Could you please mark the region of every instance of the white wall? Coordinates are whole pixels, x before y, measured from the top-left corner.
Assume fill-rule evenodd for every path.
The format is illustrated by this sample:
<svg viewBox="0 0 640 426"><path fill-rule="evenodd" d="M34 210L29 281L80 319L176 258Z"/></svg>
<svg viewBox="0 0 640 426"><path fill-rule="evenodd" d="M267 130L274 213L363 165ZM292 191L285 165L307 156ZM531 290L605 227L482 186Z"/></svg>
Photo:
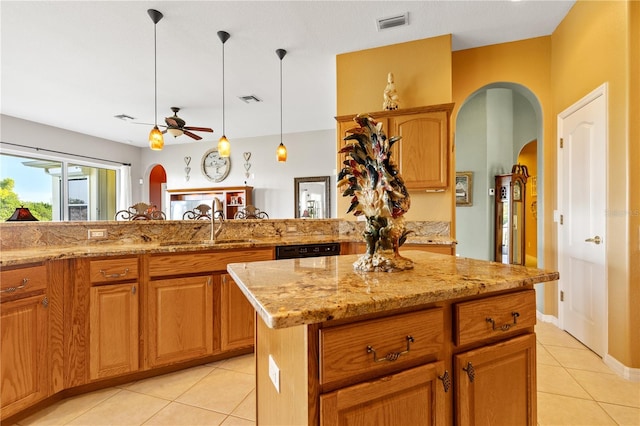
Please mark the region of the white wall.
<svg viewBox="0 0 640 426"><path fill-rule="evenodd" d="M285 134L282 139L288 151L287 163L277 163L275 151L280 141L280 135L273 135L251 138L235 139L229 134L231 145L231 171L224 181L217 183L207 180L202 173L201 168L202 157L208 150L216 147L217 139L167 146L161 151L141 150L144 183L141 187L146 188L149 174L154 165L160 164L165 168L167 175L167 189L187 189L238 186L248 185L254 187L253 205L268 213L271 219L294 218L294 177L330 176L332 217L336 217L335 163L336 159L335 143L336 133L335 129L291 134ZM245 177L243 152L251 152L249 178ZM185 178L185 157L191 157L190 165L191 169L189 182ZM148 199L148 193L143 191L142 199ZM137 179L133 182L138 187Z"/></svg>
<svg viewBox="0 0 640 426"><path fill-rule="evenodd" d="M336 172L335 129L283 135L283 142L288 148L288 159L286 163L277 163L275 151L280 141L280 134L253 138L235 139L229 135L232 146L230 175L222 182L214 183L206 179L200 170L203 153L217 145L217 138L191 143L185 135L179 138L184 144L165 146L164 150L157 152L42 124L0 114L0 138L5 142L53 150L131 164L132 198L133 202L148 200L148 179L151 168L156 164L161 164L167 172L167 189L237 186L248 185L254 187L254 204L274 219L294 217L294 177L330 176L332 218L336 216ZM246 180L243 152L251 152L250 165L251 177ZM27 155L34 155L35 150L2 145L3 150L19 151ZM191 156L189 181L185 180L185 156ZM138 183L143 178L143 184Z"/></svg>

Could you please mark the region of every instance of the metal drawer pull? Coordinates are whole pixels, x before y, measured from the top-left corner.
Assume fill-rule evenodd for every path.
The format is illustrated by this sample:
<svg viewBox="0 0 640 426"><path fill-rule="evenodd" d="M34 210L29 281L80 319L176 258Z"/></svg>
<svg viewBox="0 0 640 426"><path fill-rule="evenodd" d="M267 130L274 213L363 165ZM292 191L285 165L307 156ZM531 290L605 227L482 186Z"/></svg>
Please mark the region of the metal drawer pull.
<svg viewBox="0 0 640 426"><path fill-rule="evenodd" d="M410 349L410 344L415 341L411 335L406 336L407 343L406 350L399 352L389 352L386 356L382 358L378 358L376 352L371 345L367 346L367 353L373 353L373 358L374 362L395 361L402 355L409 353Z"/></svg>
<svg viewBox="0 0 640 426"><path fill-rule="evenodd" d="M492 325L492 330L494 331L498 330L503 331L507 331L513 326L517 324L517 318L521 315L517 312L512 312L513 322L512 324L507 323L497 328L495 322L492 318L488 317L486 318L486 322L490 322Z"/></svg>
<svg viewBox="0 0 640 426"><path fill-rule="evenodd" d="M120 274L116 273L112 274L108 274L103 270L102 269L98 271L106 278L121 278L126 276L129 270L128 268L125 268L124 272Z"/></svg>
<svg viewBox="0 0 640 426"><path fill-rule="evenodd" d="M473 383L475 378L475 370L473 366L469 361L466 368L464 367L461 369L467 373L470 382Z"/></svg>
<svg viewBox="0 0 640 426"><path fill-rule="evenodd" d="M49 300L47 296L45 296L41 303L44 308L47 308L49 304Z"/></svg>
<svg viewBox="0 0 640 426"><path fill-rule="evenodd" d="M438 376L438 380L439 379L443 382L444 392L447 393L451 386L451 378L447 370L446 369L444 373L442 376Z"/></svg>
<svg viewBox="0 0 640 426"><path fill-rule="evenodd" d="M23 278L22 283L22 284L16 287L9 287L5 289L0 290L0 293L11 293L24 288L26 287L29 280L28 278Z"/></svg>

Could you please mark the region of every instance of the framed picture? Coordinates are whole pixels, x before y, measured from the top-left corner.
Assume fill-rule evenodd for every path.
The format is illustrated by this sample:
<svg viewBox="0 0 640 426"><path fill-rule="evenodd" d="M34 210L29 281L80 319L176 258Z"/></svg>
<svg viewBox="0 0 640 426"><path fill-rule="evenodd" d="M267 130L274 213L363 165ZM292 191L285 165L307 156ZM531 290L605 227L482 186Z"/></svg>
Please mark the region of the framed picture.
<svg viewBox="0 0 640 426"><path fill-rule="evenodd" d="M457 172L456 171L455 188L456 206L472 206L472 178L473 172L467 171Z"/></svg>

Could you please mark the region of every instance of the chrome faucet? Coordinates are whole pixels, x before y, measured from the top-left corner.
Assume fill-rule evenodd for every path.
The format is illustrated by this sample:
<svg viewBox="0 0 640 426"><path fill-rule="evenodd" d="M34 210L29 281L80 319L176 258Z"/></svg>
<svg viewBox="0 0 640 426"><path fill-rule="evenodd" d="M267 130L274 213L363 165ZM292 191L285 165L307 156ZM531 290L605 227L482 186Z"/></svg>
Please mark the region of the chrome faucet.
<svg viewBox="0 0 640 426"><path fill-rule="evenodd" d="M215 242L217 237L222 230L222 225L224 221L224 214L222 206L222 202L215 196L212 203L211 226L211 233L210 240ZM221 222L216 230L215 228L215 221L217 218Z"/></svg>

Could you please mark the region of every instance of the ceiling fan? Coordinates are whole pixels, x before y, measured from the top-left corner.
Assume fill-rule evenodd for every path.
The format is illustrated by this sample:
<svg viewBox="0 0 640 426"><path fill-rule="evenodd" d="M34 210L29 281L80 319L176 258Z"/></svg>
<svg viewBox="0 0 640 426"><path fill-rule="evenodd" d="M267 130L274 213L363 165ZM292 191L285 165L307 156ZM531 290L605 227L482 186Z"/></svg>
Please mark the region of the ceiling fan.
<svg viewBox="0 0 640 426"><path fill-rule="evenodd" d="M181 118L177 114L181 108L175 107L171 107L171 109L174 113L174 115L170 117L165 117L166 129L161 133L165 133L167 132L176 137L180 136L184 134L196 140L200 140L203 138L197 135L191 132L193 131L206 132L213 132L212 128L188 126L185 126L186 122Z"/></svg>

